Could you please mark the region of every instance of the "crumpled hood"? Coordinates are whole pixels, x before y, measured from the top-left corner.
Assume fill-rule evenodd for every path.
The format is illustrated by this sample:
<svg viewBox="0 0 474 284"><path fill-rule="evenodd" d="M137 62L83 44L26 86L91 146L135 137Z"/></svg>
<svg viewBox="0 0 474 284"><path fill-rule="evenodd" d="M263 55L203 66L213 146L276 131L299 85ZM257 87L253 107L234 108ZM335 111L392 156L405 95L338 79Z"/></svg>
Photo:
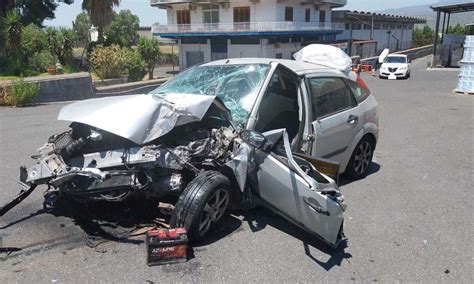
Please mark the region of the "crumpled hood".
<svg viewBox="0 0 474 284"><path fill-rule="evenodd" d="M158 95L133 95L103 98L80 101L63 107L59 113L58 120L76 122L86 124L106 131L128 139L140 145L145 144L158 138L170 132L174 127L185 124L201 120L216 98L215 96L198 95L190 94L162 94Z"/></svg>

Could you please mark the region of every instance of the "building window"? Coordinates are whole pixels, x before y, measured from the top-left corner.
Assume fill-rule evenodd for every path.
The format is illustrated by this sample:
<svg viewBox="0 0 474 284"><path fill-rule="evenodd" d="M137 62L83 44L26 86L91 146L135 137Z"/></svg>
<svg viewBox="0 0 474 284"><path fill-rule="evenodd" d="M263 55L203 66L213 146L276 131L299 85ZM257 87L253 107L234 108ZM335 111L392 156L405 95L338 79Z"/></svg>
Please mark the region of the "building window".
<svg viewBox="0 0 474 284"><path fill-rule="evenodd" d="M234 7L233 14L235 23L249 23L250 21L250 7Z"/></svg>
<svg viewBox="0 0 474 284"><path fill-rule="evenodd" d="M234 37L236 38L231 38L231 44L240 45L256 45L260 44L260 39L257 37Z"/></svg>
<svg viewBox="0 0 474 284"><path fill-rule="evenodd" d="M285 7L285 21L293 21L293 7Z"/></svg>
<svg viewBox="0 0 474 284"><path fill-rule="evenodd" d="M302 36L292 36L291 38L291 42L294 43L298 43L302 42Z"/></svg>
<svg viewBox="0 0 474 284"><path fill-rule="evenodd" d="M319 20L322 24L322 22L326 22L326 11L324 10L320 10L320 16Z"/></svg>
<svg viewBox="0 0 474 284"><path fill-rule="evenodd" d="M361 30L362 27L360 23L354 23L356 24L352 24L353 30Z"/></svg>
<svg viewBox="0 0 474 284"><path fill-rule="evenodd" d="M191 23L190 17L191 18L189 10L178 10L177 13L177 24L182 25L187 25Z"/></svg>
<svg viewBox="0 0 474 284"><path fill-rule="evenodd" d="M203 7L203 14L204 20L203 18L204 23L208 23L210 24L215 23L219 23L219 5L215 4L204 4Z"/></svg>
<svg viewBox="0 0 474 284"><path fill-rule="evenodd" d="M305 22L310 22L311 20L311 9L305 9Z"/></svg>
<svg viewBox="0 0 474 284"><path fill-rule="evenodd" d="M290 42L290 38L288 37L281 36L279 37L271 37L268 39L268 43L270 44L283 43L288 43Z"/></svg>
<svg viewBox="0 0 474 284"><path fill-rule="evenodd" d="M371 29L371 25L369 24L364 24L364 29L366 30L370 30Z"/></svg>
<svg viewBox="0 0 474 284"><path fill-rule="evenodd" d="M319 36L304 36L302 39L303 42L307 43L310 42L308 43L315 42L319 42L321 41L321 37Z"/></svg>
<svg viewBox="0 0 474 284"><path fill-rule="evenodd" d="M184 44L207 44L207 38L201 37L182 37L181 39L181 43Z"/></svg>
<svg viewBox="0 0 474 284"><path fill-rule="evenodd" d="M276 53L276 54L275 58L278 59L282 59L283 58L283 54L281 53Z"/></svg>
<svg viewBox="0 0 474 284"><path fill-rule="evenodd" d="M350 30L351 27L349 23L345 23L345 28L346 30Z"/></svg>

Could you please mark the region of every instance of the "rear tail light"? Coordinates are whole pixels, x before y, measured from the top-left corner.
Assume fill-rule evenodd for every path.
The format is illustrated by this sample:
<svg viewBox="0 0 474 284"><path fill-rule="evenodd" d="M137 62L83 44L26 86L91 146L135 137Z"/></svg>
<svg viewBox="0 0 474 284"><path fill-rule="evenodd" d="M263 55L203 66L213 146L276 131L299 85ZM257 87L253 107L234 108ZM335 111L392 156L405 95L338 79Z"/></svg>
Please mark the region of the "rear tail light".
<svg viewBox="0 0 474 284"><path fill-rule="evenodd" d="M358 86L364 89L368 89L367 90L369 89L367 85L363 79L362 80L361 76L357 76L356 82Z"/></svg>

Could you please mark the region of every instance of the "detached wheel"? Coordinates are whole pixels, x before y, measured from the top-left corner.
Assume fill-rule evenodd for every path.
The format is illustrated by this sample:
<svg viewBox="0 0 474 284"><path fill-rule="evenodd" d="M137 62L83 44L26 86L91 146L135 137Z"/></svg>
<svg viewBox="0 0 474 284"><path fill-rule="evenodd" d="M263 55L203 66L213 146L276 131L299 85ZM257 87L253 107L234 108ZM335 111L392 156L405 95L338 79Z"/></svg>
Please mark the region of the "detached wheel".
<svg viewBox="0 0 474 284"><path fill-rule="evenodd" d="M198 176L189 183L179 198L172 213L170 223L171 227L182 227L186 229L188 233L188 238L193 241L197 241L203 238L205 234L209 232L222 217L229 205L231 194L230 182L228 178L218 172L212 171L206 171Z"/></svg>
<svg viewBox="0 0 474 284"><path fill-rule="evenodd" d="M372 140L368 137L363 137L363 139L359 142L354 150L347 166L346 173L347 176L353 179L360 179L366 177L367 173L372 161L373 153L375 146Z"/></svg>

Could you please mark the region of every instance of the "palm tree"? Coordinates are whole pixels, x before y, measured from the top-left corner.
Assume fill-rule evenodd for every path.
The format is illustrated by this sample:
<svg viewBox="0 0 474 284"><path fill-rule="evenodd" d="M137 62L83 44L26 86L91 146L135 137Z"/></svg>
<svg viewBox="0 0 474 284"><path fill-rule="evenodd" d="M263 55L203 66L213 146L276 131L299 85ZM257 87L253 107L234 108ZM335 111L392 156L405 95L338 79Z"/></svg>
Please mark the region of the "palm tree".
<svg viewBox="0 0 474 284"><path fill-rule="evenodd" d="M98 33L99 42L103 42L103 32L105 27L111 22L113 15L113 10L114 6L118 6L120 4L120 0L83 0L82 5L82 9L86 11L89 15L91 21L94 26L97 27Z"/></svg>
<svg viewBox="0 0 474 284"><path fill-rule="evenodd" d="M2 27L2 31L5 42L5 47L11 52L17 52L19 45L21 36L21 32L23 27L20 14L15 10L7 11L5 17L1 19L0 27Z"/></svg>

